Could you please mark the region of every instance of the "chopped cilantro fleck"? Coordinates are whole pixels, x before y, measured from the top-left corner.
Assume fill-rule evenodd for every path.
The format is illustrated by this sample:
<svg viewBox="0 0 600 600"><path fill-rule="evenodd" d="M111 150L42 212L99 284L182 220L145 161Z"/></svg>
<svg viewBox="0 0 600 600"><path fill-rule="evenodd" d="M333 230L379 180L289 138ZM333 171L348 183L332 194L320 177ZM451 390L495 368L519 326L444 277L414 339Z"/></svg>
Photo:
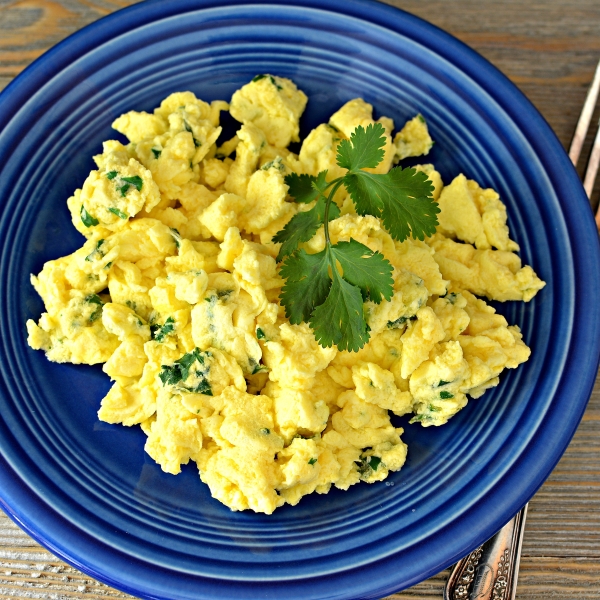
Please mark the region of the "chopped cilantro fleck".
<svg viewBox="0 0 600 600"><path fill-rule="evenodd" d="M374 456L368 456L363 459L359 461L357 461L359 474L364 478L370 476L372 472L377 470L381 462L381 458Z"/></svg>
<svg viewBox="0 0 600 600"><path fill-rule="evenodd" d="M187 122L188 121L184 121L184 126L186 131L190 133L192 133L192 137L193 141L195 147L199 147L202 145L201 142L194 137L192 128L191 127ZM189 167L193 168L191 162Z"/></svg>
<svg viewBox="0 0 600 600"><path fill-rule="evenodd" d="M91 294L86 296L84 300L88 303L97 305L89 317L87 322L91 323L95 322L102 314L102 308L103 304L101 299L95 294Z"/></svg>
<svg viewBox="0 0 600 600"><path fill-rule="evenodd" d="M310 460L309 458L308 464L314 466L318 461L318 459L313 457Z"/></svg>
<svg viewBox="0 0 600 600"><path fill-rule="evenodd" d="M117 188L119 192L120 192L122 197L124 197L131 186L127 183L122 186Z"/></svg>
<svg viewBox="0 0 600 600"><path fill-rule="evenodd" d="M261 170L267 171L271 168L275 168L277 170L281 172L285 172L285 167L282 161L282 158L278 156L274 159L264 164L261 168Z"/></svg>
<svg viewBox="0 0 600 600"><path fill-rule="evenodd" d="M195 386L189 390L194 393L198 393L210 396L212 396L212 389L209 381L204 378ZM196 372L197 375L202 373Z"/></svg>
<svg viewBox="0 0 600 600"><path fill-rule="evenodd" d="M258 364L254 366L254 367L251 374L254 375L258 373L268 371L269 369L263 365L259 364Z"/></svg>
<svg viewBox="0 0 600 600"><path fill-rule="evenodd" d="M171 228L171 234L176 245L176 248L179 249L182 240L181 236L179 232L176 228Z"/></svg>
<svg viewBox="0 0 600 600"><path fill-rule="evenodd" d="M381 462L381 458L376 456L371 456L369 462L369 466L375 471L376 471Z"/></svg>
<svg viewBox="0 0 600 600"><path fill-rule="evenodd" d="M80 211L80 216L82 221L85 226L89 228L89 227L98 225L99 223L98 219L94 218L93 216L89 214L82 204Z"/></svg>
<svg viewBox="0 0 600 600"><path fill-rule="evenodd" d="M206 377L209 369L197 370L191 374L200 378L199 384L186 386L185 383L189 376L193 365L197 362L204 366L205 357L212 355L208 352L203 352L196 348L192 351L185 354L172 365L162 365L162 370L158 375L164 386L169 385L175 386L177 390L186 392L199 393L212 396L212 389L210 384Z"/></svg>
<svg viewBox="0 0 600 600"><path fill-rule="evenodd" d="M121 179L126 182L133 185L139 191L141 191L143 186L143 181L141 177L137 175L133 176L127 177L122 177Z"/></svg>
<svg viewBox="0 0 600 600"><path fill-rule="evenodd" d="M454 396L455 395L450 392L445 391L441 391L440 394L440 398L443 399L450 399L454 397Z"/></svg>
<svg viewBox="0 0 600 600"><path fill-rule="evenodd" d="M111 180L115 178L117 175L118 174L117 171L111 171L106 174L107 179Z"/></svg>
<svg viewBox="0 0 600 600"><path fill-rule="evenodd" d="M161 156L162 150L160 149L153 148L151 149L155 159L157 159Z"/></svg>
<svg viewBox="0 0 600 600"><path fill-rule="evenodd" d="M90 262L96 259L98 255L101 259L104 255L104 254L100 249L104 242L104 239L100 239L97 243L95 248L87 257L86 255L85 261Z"/></svg>
<svg viewBox="0 0 600 600"><path fill-rule="evenodd" d="M437 385L437 387L441 387L447 385L452 382L448 381L440 380Z"/></svg>
<svg viewBox="0 0 600 600"><path fill-rule="evenodd" d="M271 75L263 74L261 74L256 76L250 81L255 82L256 82L266 78L268 78L273 85L279 90L283 89L276 81Z"/></svg>
<svg viewBox="0 0 600 600"><path fill-rule="evenodd" d="M168 317L165 322L163 326L155 325L151 325L151 332L155 340L160 343L164 342L165 338L169 335L175 331L175 322L172 317Z"/></svg>
<svg viewBox="0 0 600 600"><path fill-rule="evenodd" d="M260 372L268 371L269 369L265 366L257 362L254 358L250 357L248 359L249 366L251 369L251 375L254 375Z"/></svg>
<svg viewBox="0 0 600 600"><path fill-rule="evenodd" d="M387 326L390 329L394 329L399 328L407 322L410 318L410 317L403 316L393 321L388 321Z"/></svg>
<svg viewBox="0 0 600 600"><path fill-rule="evenodd" d="M270 429L266 428L262 428L260 431L261 434L268 435L270 434Z"/></svg>
<svg viewBox="0 0 600 600"><path fill-rule="evenodd" d="M432 420L431 416L427 414L418 414L414 416L414 417L410 419L409 424L413 424L417 422L421 422L425 420Z"/></svg>
<svg viewBox="0 0 600 600"><path fill-rule="evenodd" d="M266 339L266 337L262 329L259 327L258 329L257 327L256 333L257 339Z"/></svg>
<svg viewBox="0 0 600 600"><path fill-rule="evenodd" d="M121 219L126 220L128 219L128 215L116 208L111 207L107 210Z"/></svg>

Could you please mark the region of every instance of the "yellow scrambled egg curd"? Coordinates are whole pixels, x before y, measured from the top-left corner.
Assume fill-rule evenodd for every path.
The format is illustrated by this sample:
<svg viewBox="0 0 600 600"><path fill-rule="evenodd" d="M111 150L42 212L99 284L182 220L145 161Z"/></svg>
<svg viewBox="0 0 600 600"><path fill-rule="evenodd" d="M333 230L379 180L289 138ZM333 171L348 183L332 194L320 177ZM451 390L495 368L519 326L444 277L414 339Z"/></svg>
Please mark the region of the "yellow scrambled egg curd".
<svg viewBox="0 0 600 600"><path fill-rule="evenodd" d="M337 146L358 127L380 122L385 132L384 158L374 171L385 173L404 157L426 155L433 143L421 114L408 121L395 136L392 118L373 119L373 107L361 99L351 100L305 138L297 155L287 145L299 141L299 121L308 99L290 80L261 74L235 93L230 102L203 102L190 92L172 93L153 113L129 112L112 123L131 143L105 142L95 169L67 201L74 226L88 239L74 254L48 262L32 282L47 308L37 323L27 321L30 347L44 350L51 361L100 364L114 383L97 413L102 421L140 426L147 436L146 451L165 472L175 474L192 459L214 497L235 511L248 509L269 514L284 503L295 504L306 494L382 480L403 466L408 450L390 416L412 414L411 423L442 425L468 403L499 383L499 373L527 361L530 353L519 331L482 299L528 301L545 285L529 266L522 266L516 243L510 238L505 207L497 193L459 175L446 186L431 163L416 167L430 178L440 210L438 232L428 240L396 242L374 216L358 216L344 186L334 196L341 215L328 226L332 243L353 239L384 255L393 265L394 296L388 301L364 303L371 339L357 353L319 346L308 324L290 324L278 299L284 284L276 260L280 245L272 239L297 212L307 208L291 201L284 176L291 173L315 175L326 169L332 178L345 173L336 163ZM221 142L220 112L228 109L241 126L233 139ZM310 254L326 247L322 227L301 247Z"/></svg>

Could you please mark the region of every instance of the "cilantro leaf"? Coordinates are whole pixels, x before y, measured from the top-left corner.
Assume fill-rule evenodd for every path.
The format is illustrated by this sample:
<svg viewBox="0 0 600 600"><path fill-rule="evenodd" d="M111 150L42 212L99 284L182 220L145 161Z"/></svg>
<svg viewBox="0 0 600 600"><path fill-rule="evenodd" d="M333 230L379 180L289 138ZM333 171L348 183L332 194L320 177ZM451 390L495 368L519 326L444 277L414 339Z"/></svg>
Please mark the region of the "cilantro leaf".
<svg viewBox="0 0 600 600"><path fill-rule="evenodd" d="M321 196L313 208L307 211L298 213L286 224L284 228L273 237L273 241L277 243L282 243L277 259L278 263L296 250L299 244L310 240L315 234L320 225L323 223L326 204L325 198ZM339 208L333 203L330 204L328 219L330 220L338 218L340 213Z"/></svg>
<svg viewBox="0 0 600 600"><path fill-rule="evenodd" d="M326 180L327 171L326 170L319 173L317 177L305 174L299 175L295 173L291 173L285 176L284 181L289 187L289 194L294 198L296 202L305 203L309 203L317 199L328 187Z"/></svg>
<svg viewBox="0 0 600 600"><path fill-rule="evenodd" d="M419 172L412 168L395 167L386 174L375 174L362 171L345 174L344 182L359 214L364 215L369 214L381 219L386 229L395 240L402 241L409 236L422 240L427 236L434 234L438 223L436 216L440 211L431 194L433 190L432 184L425 173Z"/></svg>
<svg viewBox="0 0 600 600"><path fill-rule="evenodd" d="M384 298L389 301L393 295L393 280L392 275L393 267L389 261L385 259L383 255L378 252L374 252L364 245L351 238L349 242L340 242L331 248L332 252L342 268L344 279L361 290L363 300L369 299L378 304Z"/></svg>
<svg viewBox="0 0 600 600"><path fill-rule="evenodd" d="M308 254L302 249L287 257L281 268L280 275L287 280L281 292L281 302L291 323L298 324L304 321L309 323L319 344L324 347L330 347L335 344L340 350L358 351L369 339L369 329L363 314L363 298L370 298L379 303L382 298L391 299L393 292L392 266L381 254L372 252L369 248L352 240L331 246L316 254ZM338 271L338 262L343 274Z"/></svg>
<svg viewBox="0 0 600 600"><path fill-rule="evenodd" d="M303 250L296 251L292 256L288 257L281 267L280 274L286 281L281 293L281 301L285 308L286 315L292 324L299 324L303 322L308 322L315 308L325 301L331 286L331 279L329 273L329 262L326 249L316 254L308 254Z"/></svg>
<svg viewBox="0 0 600 600"><path fill-rule="evenodd" d="M337 151L337 163L340 167L345 168L352 172L367 168L374 168L384 159L385 133L383 126L379 123L367 125L366 129L359 125L351 135L350 140L342 140L338 146Z"/></svg>
<svg viewBox="0 0 600 600"><path fill-rule="evenodd" d="M368 328L363 315L363 301L360 289L344 280L337 270L333 269L333 277L328 296L324 303L316 307L309 322L316 339L322 347L330 347L335 344L342 351L347 350L351 352L357 351L365 345L370 338Z"/></svg>

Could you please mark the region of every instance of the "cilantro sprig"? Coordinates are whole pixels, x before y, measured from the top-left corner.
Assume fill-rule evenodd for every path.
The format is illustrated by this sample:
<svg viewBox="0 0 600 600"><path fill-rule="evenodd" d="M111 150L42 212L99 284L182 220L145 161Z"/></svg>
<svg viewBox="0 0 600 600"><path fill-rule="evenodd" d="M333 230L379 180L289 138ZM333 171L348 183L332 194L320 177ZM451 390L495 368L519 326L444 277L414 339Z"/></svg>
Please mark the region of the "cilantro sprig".
<svg viewBox="0 0 600 600"><path fill-rule="evenodd" d="M340 141L337 153L337 164L348 171L341 177L327 182L327 171L320 172L317 176L290 174L285 178L290 194L299 204L315 203L309 210L298 212L272 240L282 244L277 259L282 264L280 274L286 281L281 294L281 300L291 324L309 323L318 342L324 347L337 346L339 350L357 351L368 342L370 335L362 304L369 299L378 304L384 299L389 301L393 294L392 264L379 253L353 239L332 244L329 233L329 222L339 217L340 211L332 199L343 184L349 194L358 214L379 217L392 238L402 242L409 236L422 240L436 231L439 209L432 197L433 186L425 174L414 169L397 167L382 175L364 170L375 168L384 159L385 131L381 124L375 123L365 128L358 126L348 140ZM310 240L322 224L324 228L325 249L310 255L298 246Z"/></svg>

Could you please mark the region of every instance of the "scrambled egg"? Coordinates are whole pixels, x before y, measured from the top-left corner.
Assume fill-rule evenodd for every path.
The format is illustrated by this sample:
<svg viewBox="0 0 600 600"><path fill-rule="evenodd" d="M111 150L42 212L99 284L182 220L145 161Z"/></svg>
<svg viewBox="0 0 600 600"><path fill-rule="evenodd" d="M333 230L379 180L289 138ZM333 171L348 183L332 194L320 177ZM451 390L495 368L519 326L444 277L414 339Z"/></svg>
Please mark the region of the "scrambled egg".
<svg viewBox="0 0 600 600"><path fill-rule="evenodd" d="M544 285L529 266L522 266L507 226L506 210L497 193L459 175L446 186L432 164L418 166L431 180L440 209L438 233L426 241L394 241L375 216L358 216L343 186L335 197L342 215L329 226L333 243L353 238L384 255L393 264L394 294L389 302L365 304L372 339L356 354L319 346L308 324L291 325L278 301L283 282L276 261L280 245L271 240L300 209L288 196L287 173L312 174L327 169L331 178L344 173L336 163L337 145L359 126L374 123L373 107L360 98L349 102L307 136L296 155L287 146L299 140L299 120L308 99L290 80L262 74L236 92L230 102L205 103L189 92L171 94L153 113L129 112L112 123L131 143L107 141L95 160L97 167L67 202L74 226L88 239L76 253L48 262L32 282L47 307L38 322L27 321L30 347L44 350L51 361L100 364L114 384L100 405L99 418L105 422L140 426L147 436L146 451L167 473L175 474L192 459L213 496L233 510L249 509L269 514L284 503L295 504L307 493L327 493L332 486L345 490L360 481L379 482L403 466L408 450L390 416L409 415L423 426L442 425L468 403L499 383L499 373L527 361L530 353L519 331L482 299L529 301ZM404 157L428 154L432 144L424 117L416 115L393 138L394 122L385 116L377 121L385 127L385 157L374 171L385 173ZM235 137L221 143L220 112L228 109L241 126ZM324 249L323 228L302 246L310 254Z"/></svg>

